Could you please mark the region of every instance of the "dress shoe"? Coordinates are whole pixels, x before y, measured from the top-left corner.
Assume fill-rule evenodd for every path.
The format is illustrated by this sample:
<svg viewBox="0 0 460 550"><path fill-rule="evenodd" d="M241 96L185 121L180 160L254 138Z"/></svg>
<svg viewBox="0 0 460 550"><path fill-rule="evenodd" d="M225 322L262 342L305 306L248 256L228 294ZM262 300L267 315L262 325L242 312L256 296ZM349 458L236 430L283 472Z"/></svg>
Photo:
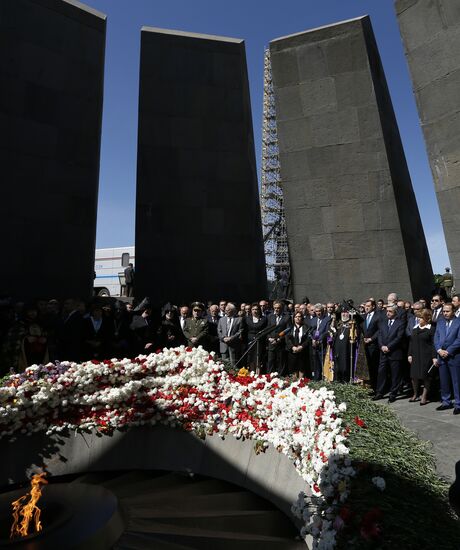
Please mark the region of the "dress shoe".
<svg viewBox="0 0 460 550"><path fill-rule="evenodd" d="M430 401L426 400L428 401L422 402L424 401L420 401L420 406L422 406L426 405L430 403Z"/></svg>
<svg viewBox="0 0 460 550"><path fill-rule="evenodd" d="M380 400L384 398L384 396L380 394L376 394L376 395L372 397L372 401L376 401Z"/></svg>
<svg viewBox="0 0 460 550"><path fill-rule="evenodd" d="M392 403L396 401L396 397L391 395L390 394L388 401L388 403Z"/></svg>
<svg viewBox="0 0 460 550"><path fill-rule="evenodd" d="M460 413L460 408L454 408L453 413L455 415L459 415Z"/></svg>
<svg viewBox="0 0 460 550"><path fill-rule="evenodd" d="M453 407L452 404L442 404L437 407L436 408L437 411L442 411L450 409Z"/></svg>

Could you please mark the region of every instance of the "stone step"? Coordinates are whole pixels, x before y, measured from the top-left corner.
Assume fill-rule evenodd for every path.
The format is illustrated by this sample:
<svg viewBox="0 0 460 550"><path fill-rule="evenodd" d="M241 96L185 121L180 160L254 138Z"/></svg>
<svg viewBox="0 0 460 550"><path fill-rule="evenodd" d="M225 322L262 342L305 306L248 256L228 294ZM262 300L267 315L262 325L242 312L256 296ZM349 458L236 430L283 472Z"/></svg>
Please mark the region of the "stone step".
<svg viewBox="0 0 460 550"><path fill-rule="evenodd" d="M152 511L150 517L146 518L133 517L132 513L128 513L127 530L138 532L151 532L158 524L171 526L190 527L196 529L211 529L216 531L230 533L248 533L282 537L289 536L293 533L294 526L281 512L274 510L243 510L224 511L218 510L210 511L196 509L195 511L180 511L171 512L160 510Z"/></svg>
<svg viewBox="0 0 460 550"><path fill-rule="evenodd" d="M122 500L123 505L130 507L137 505L142 506L142 504L148 505L154 502L174 502L178 499L184 499L194 495L213 494L225 492L238 491L238 487L216 479L207 479L203 480L192 481L172 486L168 486L156 489L136 495L124 497Z"/></svg>
<svg viewBox="0 0 460 550"><path fill-rule="evenodd" d="M115 477L118 477L118 473L94 472L89 472L75 478L70 484L76 484L81 483L98 485L107 482Z"/></svg>
<svg viewBox="0 0 460 550"><path fill-rule="evenodd" d="M151 506L136 506L130 507L130 514L137 518L150 517L152 510L156 511L157 509L174 511L175 510L187 511L188 510L242 510L272 510L276 508L269 502L254 494L247 491L237 491L239 492L219 493L208 495L194 495L190 496L185 500L178 501L177 498L173 501L159 503L157 507L153 502Z"/></svg>
<svg viewBox="0 0 460 550"><path fill-rule="evenodd" d="M114 492L120 499L126 497L135 497L144 494L158 493L169 490L176 487L183 487L194 481L187 476L174 473L163 473L155 477L151 476L142 479L134 480L131 483L127 477L118 481L114 479L109 487L105 486Z"/></svg>
<svg viewBox="0 0 460 550"><path fill-rule="evenodd" d="M195 528L161 524L157 523L152 528L150 535L144 533L140 534L129 530L124 536L131 534L134 536L139 536L144 540L152 540L151 548L157 550L156 541L163 541L181 545L198 550L266 550L308 550L304 542L288 537L277 537L258 534L242 533L230 533L217 530L210 530Z"/></svg>
<svg viewBox="0 0 460 550"><path fill-rule="evenodd" d="M150 472L144 472L140 470L131 471L117 475L117 476L102 483L104 487L115 492L115 489L118 489L124 486L131 486L135 483L144 483L152 477Z"/></svg>
<svg viewBox="0 0 460 550"><path fill-rule="evenodd" d="M160 539L156 539L150 535L146 535L139 533L125 533L120 539L113 548L113 550L189 550L193 547L166 541Z"/></svg>

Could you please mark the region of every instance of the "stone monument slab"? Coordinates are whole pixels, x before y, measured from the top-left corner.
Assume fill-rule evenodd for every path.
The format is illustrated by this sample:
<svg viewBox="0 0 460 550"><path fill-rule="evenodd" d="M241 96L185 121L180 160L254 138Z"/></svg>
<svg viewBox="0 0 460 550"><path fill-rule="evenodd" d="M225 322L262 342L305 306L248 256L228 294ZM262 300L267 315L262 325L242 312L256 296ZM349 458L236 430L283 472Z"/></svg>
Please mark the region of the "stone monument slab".
<svg viewBox="0 0 460 550"><path fill-rule="evenodd" d="M0 163L2 167L2 199L0 203L0 231L6 243L4 265L0 275L0 291L21 299L78 297L87 298L92 292L95 249L104 63L106 20L104 15L78 2L66 0L1 0L0 5L0 33L2 46L0 56Z"/></svg>
<svg viewBox="0 0 460 550"><path fill-rule="evenodd" d="M453 275L458 284L460 273L460 224L459 220L460 196L460 3L453 0L414 0L410 2L398 0L395 4L400 30L413 83L413 88L432 172Z"/></svg>
<svg viewBox="0 0 460 550"><path fill-rule="evenodd" d="M221 298L243 301L256 300L265 295L266 282L251 112L244 41L235 39L145 27L141 30L141 54L136 223L136 294L140 297L147 295L157 304L170 300L176 303Z"/></svg>
<svg viewBox="0 0 460 550"><path fill-rule="evenodd" d="M424 234L380 58L368 16L273 40L270 44L280 155L280 164L291 266L291 277L296 302L304 295L315 301L351 299L359 301L371 296L378 300L392 290L409 299L426 295L432 290L432 271Z"/></svg>

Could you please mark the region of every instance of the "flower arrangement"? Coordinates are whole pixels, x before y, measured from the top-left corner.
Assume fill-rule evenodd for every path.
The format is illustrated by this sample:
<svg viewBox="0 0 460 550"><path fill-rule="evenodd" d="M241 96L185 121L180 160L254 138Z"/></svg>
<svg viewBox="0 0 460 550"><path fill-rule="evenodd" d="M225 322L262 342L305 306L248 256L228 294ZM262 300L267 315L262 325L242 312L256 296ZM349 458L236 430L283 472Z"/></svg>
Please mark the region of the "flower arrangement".
<svg viewBox="0 0 460 550"><path fill-rule="evenodd" d="M151 355L121 360L91 361L79 364L67 362L29 367L25 372L7 377L0 388L0 438L45 431L49 434L69 429L81 431L93 430L109 434L115 430L131 426L161 424L192 431L202 437L215 434L221 437L228 435L254 440L256 452L263 452L270 442L278 451L288 455L308 487L311 497L302 492L291 510L303 521L302 536L312 535L316 549L332 549L335 545L337 532L344 522L339 513L348 497L351 478L356 474L348 455L347 438L350 428L345 426L342 415L346 409L345 403L336 404L335 393L326 387L312 388L304 378L292 383L272 375L257 376L242 369L235 375L228 373L216 358L201 348L182 347L159 350ZM376 477L375 484L383 491L384 480ZM365 429L365 423L357 416L356 425Z"/></svg>

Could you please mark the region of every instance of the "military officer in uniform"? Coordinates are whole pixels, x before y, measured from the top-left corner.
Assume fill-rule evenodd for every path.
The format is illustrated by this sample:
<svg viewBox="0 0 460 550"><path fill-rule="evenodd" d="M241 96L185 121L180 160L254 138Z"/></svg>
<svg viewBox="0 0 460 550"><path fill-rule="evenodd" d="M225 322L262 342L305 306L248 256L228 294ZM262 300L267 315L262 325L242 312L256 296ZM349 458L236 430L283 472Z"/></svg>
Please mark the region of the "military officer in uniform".
<svg viewBox="0 0 460 550"><path fill-rule="evenodd" d="M204 317L203 319L204 305L200 302L194 302L192 305L192 317L186 319L183 332L187 340L188 345L192 347L197 347L206 343L206 341L208 334L208 322Z"/></svg>

